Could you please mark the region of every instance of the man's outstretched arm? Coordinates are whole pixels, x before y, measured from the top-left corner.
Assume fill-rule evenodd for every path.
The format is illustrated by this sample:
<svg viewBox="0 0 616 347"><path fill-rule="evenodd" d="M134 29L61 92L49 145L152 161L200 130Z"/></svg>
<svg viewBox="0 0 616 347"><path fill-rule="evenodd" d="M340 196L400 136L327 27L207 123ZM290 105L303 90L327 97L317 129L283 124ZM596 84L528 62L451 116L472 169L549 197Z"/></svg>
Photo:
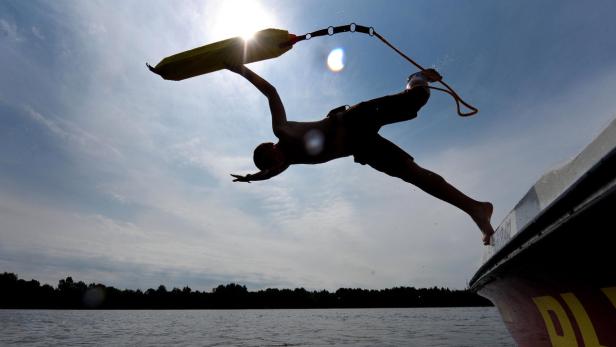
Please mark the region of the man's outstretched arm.
<svg viewBox="0 0 616 347"><path fill-rule="evenodd" d="M244 77L268 98L272 119L272 126L274 134L278 136L283 127L287 122L285 109L275 87L248 68L243 65L237 66L227 66L227 69L236 73Z"/></svg>
<svg viewBox="0 0 616 347"><path fill-rule="evenodd" d="M263 170L255 174L248 174L244 176L240 175L232 174L230 175L234 178L233 182L246 182L250 183L252 181L266 180L275 176L281 173L288 168L288 165L281 165L281 166L270 169Z"/></svg>

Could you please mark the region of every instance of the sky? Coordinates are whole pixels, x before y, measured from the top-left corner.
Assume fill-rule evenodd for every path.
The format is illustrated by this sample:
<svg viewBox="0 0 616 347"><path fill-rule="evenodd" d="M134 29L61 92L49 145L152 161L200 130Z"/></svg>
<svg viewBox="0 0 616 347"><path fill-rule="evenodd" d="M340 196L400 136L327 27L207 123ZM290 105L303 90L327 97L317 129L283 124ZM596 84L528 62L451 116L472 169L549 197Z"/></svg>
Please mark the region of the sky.
<svg viewBox="0 0 616 347"><path fill-rule="evenodd" d="M344 158L319 165L297 165L269 181L234 184L229 173L255 173L251 150L261 142L274 141L267 99L241 77L224 70L178 82L166 81L147 70L145 63L155 64L166 56L255 29L278 28L297 34L353 22L372 27L425 67L435 67L463 98L481 110L475 117L458 118L452 98L435 90L415 120L386 126L379 133L409 152L419 165L436 172L471 197L494 203L493 226L499 223L543 173L564 164L582 150L616 115L616 44L615 3L611 1L250 1L33 1L4 0L0 2L0 270L54 285L66 276L123 288L181 287L205 290L233 281L254 290L270 287L336 290L341 287L382 288L400 286L464 288L480 264L483 247L479 230L466 214L404 182ZM281 57L248 65L277 88L291 121L318 121L331 109L401 91L413 67L376 39L353 32L303 41ZM327 67L328 53L340 47L344 52L344 68L336 72Z"/></svg>

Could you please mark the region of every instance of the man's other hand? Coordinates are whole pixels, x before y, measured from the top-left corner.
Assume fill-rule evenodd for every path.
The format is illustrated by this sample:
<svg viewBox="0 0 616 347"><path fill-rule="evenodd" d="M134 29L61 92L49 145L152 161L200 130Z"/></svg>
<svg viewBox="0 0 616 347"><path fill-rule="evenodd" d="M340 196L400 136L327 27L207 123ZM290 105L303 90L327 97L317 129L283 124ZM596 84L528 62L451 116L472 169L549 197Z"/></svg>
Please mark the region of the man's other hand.
<svg viewBox="0 0 616 347"><path fill-rule="evenodd" d="M249 175L242 176L242 175L231 174L232 178L233 176L234 178L233 182L245 182L250 183Z"/></svg>
<svg viewBox="0 0 616 347"><path fill-rule="evenodd" d="M434 69L430 68L430 69L423 70L422 73L429 82L436 82L441 80L442 78L442 76Z"/></svg>

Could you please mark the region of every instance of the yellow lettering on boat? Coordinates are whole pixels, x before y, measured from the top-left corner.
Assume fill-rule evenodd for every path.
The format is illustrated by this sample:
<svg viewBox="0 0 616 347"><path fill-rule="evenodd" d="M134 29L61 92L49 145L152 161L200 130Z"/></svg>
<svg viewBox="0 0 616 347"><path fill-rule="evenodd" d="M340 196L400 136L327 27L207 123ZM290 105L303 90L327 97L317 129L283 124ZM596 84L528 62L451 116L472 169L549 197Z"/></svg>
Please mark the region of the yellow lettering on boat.
<svg viewBox="0 0 616 347"><path fill-rule="evenodd" d="M556 347L576 347L578 346L572 325L564 309L558 301L553 296L542 296L533 298L534 303L537 306L546 326L549 337L552 345ZM554 322L552 317L557 319L562 331L562 335L558 335L556 326L557 322ZM554 316L550 316L550 312L553 312Z"/></svg>
<svg viewBox="0 0 616 347"><path fill-rule="evenodd" d="M603 292L608 298L614 307L616 308L616 287L608 287L604 288L600 288Z"/></svg>
<svg viewBox="0 0 616 347"><path fill-rule="evenodd" d="M576 321L581 332L583 341L585 346L590 347L605 347L600 344L597 335L589 317L586 311L581 303L573 293L562 293L561 296L573 314Z"/></svg>

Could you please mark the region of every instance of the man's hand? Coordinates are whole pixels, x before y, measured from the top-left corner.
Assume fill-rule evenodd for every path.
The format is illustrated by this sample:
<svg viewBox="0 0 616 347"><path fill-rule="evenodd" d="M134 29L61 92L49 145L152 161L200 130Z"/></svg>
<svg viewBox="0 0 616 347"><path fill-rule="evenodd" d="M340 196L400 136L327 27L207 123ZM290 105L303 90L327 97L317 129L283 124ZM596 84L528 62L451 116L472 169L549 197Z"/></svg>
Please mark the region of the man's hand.
<svg viewBox="0 0 616 347"><path fill-rule="evenodd" d="M244 67L242 64L236 64L225 62L224 64L225 68L233 72L240 74L242 74Z"/></svg>
<svg viewBox="0 0 616 347"><path fill-rule="evenodd" d="M233 176L234 178L233 182L245 182L250 183L250 174L243 176L241 175L231 174L232 178Z"/></svg>
<svg viewBox="0 0 616 347"><path fill-rule="evenodd" d="M430 68L430 69L423 70L422 73L426 79L430 82L436 82L441 80L442 78L442 76L434 69Z"/></svg>

